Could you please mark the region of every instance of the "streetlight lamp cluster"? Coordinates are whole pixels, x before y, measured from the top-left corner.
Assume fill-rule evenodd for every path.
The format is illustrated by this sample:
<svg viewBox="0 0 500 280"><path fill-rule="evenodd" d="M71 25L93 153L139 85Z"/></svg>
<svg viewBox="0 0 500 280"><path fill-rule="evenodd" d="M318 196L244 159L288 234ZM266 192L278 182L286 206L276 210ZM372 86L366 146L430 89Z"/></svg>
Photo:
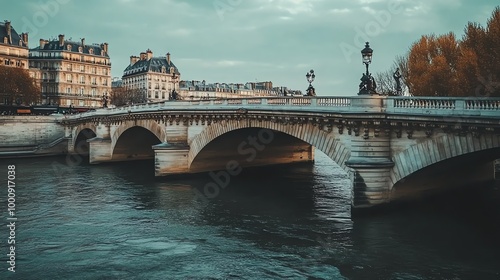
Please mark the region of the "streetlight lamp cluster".
<svg viewBox="0 0 500 280"><path fill-rule="evenodd" d="M369 42L365 42L365 47L361 50L362 62L366 68L366 72L362 73L361 82L359 85L359 90L358 95L367 95L380 94L376 92L377 85L373 76L369 71L369 65L371 64L373 55L373 50L374 49L370 48ZM401 82L402 76L398 67L393 75L395 82L395 91L388 94L399 96L403 95L403 92ZM306 91L306 96L316 96L314 86L313 88L312 83L315 79L315 74L313 69L306 73L306 78L309 83L309 86Z"/></svg>
<svg viewBox="0 0 500 280"><path fill-rule="evenodd" d="M366 72L362 73L361 82L359 85L359 90L358 95L366 95L377 94L376 90L377 86L375 81L373 77L369 71L369 66L372 61L373 51L370 47L369 42L366 41L365 48L361 50L362 59L362 63L366 66ZM306 96L316 96L315 90L312 84L316 76L313 69L306 73L306 78L309 83L309 85L306 91ZM399 81L401 77L398 69L394 75L394 77L397 83L397 91L399 95L401 91L401 87Z"/></svg>
<svg viewBox="0 0 500 280"><path fill-rule="evenodd" d="M369 43L370 42L366 42L365 47L362 51L361 49L362 61L364 65L365 63L366 69L366 73L362 74L361 82L359 86L359 90L358 95L363 95L376 94L376 83L373 77L369 71L369 65L372 61L373 49L370 48Z"/></svg>
<svg viewBox="0 0 500 280"><path fill-rule="evenodd" d="M315 90L313 86L312 87L312 83L315 79L315 75L314 70L311 69L310 71L306 73L306 78L309 83L309 85L306 91L307 92L306 95L309 96L316 96Z"/></svg>

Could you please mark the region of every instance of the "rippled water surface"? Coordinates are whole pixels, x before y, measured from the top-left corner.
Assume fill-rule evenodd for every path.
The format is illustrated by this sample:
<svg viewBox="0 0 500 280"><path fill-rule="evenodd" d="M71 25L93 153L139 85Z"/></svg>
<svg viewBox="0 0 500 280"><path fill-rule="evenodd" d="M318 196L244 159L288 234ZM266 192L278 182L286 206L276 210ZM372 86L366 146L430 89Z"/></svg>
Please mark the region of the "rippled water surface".
<svg viewBox="0 0 500 280"><path fill-rule="evenodd" d="M263 168L246 170L239 176L230 178L230 184L213 199L198 199L193 190L200 190L212 180L207 173L195 178L154 179L152 161L97 165L79 164L68 169L65 158L49 158L2 160L0 166L6 173L8 164L16 164L17 184L16 273L7 272L7 231L5 226L1 229L2 267L0 279L500 279L500 190L494 186L474 191L461 191L452 196L439 197L375 216L351 219L348 180L343 171L324 155L319 154L315 164ZM4 187L1 209L2 221L6 224L7 193Z"/></svg>

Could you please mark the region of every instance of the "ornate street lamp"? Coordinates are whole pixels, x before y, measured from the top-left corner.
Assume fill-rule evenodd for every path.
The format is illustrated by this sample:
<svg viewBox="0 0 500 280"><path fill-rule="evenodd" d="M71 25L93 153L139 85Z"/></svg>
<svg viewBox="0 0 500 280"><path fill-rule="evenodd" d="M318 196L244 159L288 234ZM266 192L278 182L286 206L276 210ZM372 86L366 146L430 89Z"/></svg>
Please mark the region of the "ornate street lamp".
<svg viewBox="0 0 500 280"><path fill-rule="evenodd" d="M365 47L362 51L361 49L362 58L362 62L366 65L366 75L369 75L369 69L368 71L369 65L372 61L373 50L370 48L369 43L370 42L366 42Z"/></svg>
<svg viewBox="0 0 500 280"><path fill-rule="evenodd" d="M306 78L309 83L309 85L306 91L307 92L306 95L309 96L316 96L314 86L313 88L312 83L315 79L315 75L314 70L311 69L310 71L306 73Z"/></svg>
<svg viewBox="0 0 500 280"><path fill-rule="evenodd" d="M368 42L366 42L365 47L361 52L362 57L362 61L366 66L366 73L363 73L359 87L359 90L358 95L376 94L375 93L376 85L375 81L372 76L369 72L369 64L371 64L372 60L373 51L370 47Z"/></svg>

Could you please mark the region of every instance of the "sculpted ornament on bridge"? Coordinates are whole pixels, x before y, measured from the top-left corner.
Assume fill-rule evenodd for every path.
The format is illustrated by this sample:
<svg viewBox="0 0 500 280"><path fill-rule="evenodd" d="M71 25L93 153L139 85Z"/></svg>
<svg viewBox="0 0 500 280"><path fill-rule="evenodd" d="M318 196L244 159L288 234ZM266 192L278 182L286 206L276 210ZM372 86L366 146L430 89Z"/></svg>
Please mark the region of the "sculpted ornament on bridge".
<svg viewBox="0 0 500 280"><path fill-rule="evenodd" d="M155 157L156 176L217 171L226 169L228 162L238 162L241 168L271 164L281 164L314 160L314 148L323 152L350 174L353 190L352 205L354 209L370 207L440 189L466 184L484 182L493 179L493 161L500 157L500 99L436 98L420 98L369 96L359 97L263 98L170 102L140 105L111 109L101 109L94 112L67 117L61 121L66 128L66 136L71 139L68 149L73 152L80 133L86 129L95 133L95 137L88 139L91 163L140 159ZM264 149L254 154L246 153L244 143L259 136L261 129L272 131L274 136ZM252 160L246 160L251 154Z"/></svg>

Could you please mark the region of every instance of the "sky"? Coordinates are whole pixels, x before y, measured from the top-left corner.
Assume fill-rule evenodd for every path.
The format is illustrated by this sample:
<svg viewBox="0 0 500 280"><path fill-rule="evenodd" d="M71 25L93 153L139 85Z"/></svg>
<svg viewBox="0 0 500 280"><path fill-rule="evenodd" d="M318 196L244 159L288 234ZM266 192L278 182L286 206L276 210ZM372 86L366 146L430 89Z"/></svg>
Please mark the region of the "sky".
<svg viewBox="0 0 500 280"><path fill-rule="evenodd" d="M150 49L154 56L165 56L167 52L171 52L171 59L180 71L182 80L205 80L209 83L215 82L238 83L261 81L272 81L274 86L284 86L305 92L308 85L305 75L311 69L315 70L316 78L313 84L319 96L355 96L358 91L359 80L365 69L361 61L360 51L364 48L364 42L369 41L374 54L370 70L373 74L393 69L395 56L406 54L410 46L423 35L453 32L460 38L468 21L477 22L484 26L498 2L494 0L308 0L85 0L0 0L0 20L9 20L18 33L29 32L29 48L38 46L40 38L53 39L62 34L76 42L85 37L86 43L108 43L113 77L121 77L132 56Z"/></svg>

